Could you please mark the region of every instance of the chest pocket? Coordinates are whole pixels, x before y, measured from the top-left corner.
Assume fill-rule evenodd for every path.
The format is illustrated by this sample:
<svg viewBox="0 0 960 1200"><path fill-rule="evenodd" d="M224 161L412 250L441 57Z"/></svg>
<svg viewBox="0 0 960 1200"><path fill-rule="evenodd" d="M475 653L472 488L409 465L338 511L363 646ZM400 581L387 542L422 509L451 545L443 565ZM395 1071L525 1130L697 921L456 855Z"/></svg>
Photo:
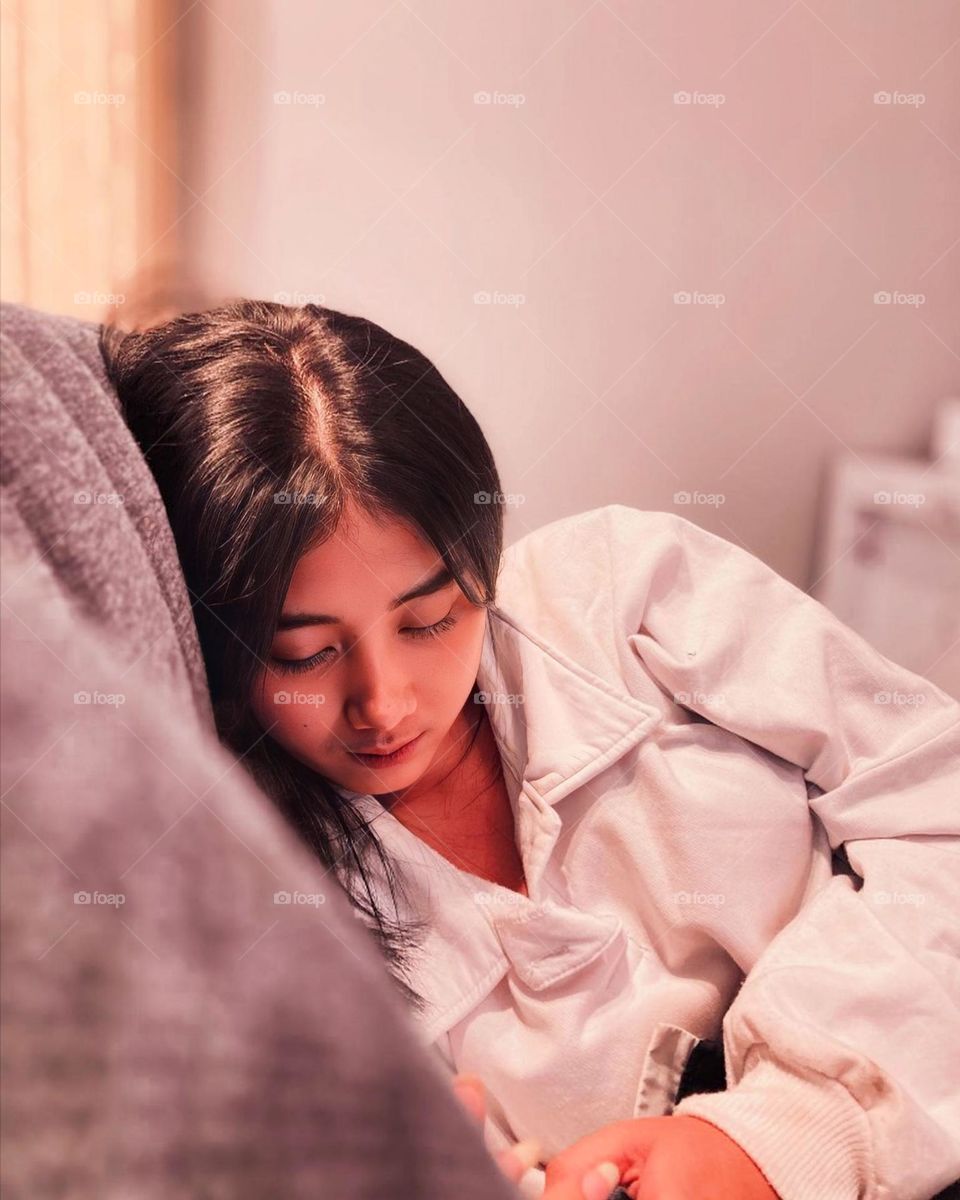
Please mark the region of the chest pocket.
<svg viewBox="0 0 960 1200"><path fill-rule="evenodd" d="M537 992L561 983L593 962L611 946L615 939L624 940L623 925L614 915L585 913L572 908L560 907L547 900L543 905L530 907L525 911L495 917L492 922L515 975L531 991Z"/></svg>

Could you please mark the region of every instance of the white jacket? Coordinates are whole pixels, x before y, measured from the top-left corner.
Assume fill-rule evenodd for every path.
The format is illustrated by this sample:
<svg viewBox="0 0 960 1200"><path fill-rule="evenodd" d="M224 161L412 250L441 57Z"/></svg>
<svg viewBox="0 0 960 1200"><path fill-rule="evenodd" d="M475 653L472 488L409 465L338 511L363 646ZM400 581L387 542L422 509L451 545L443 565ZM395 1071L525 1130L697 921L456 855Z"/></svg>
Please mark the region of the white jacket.
<svg viewBox="0 0 960 1200"><path fill-rule="evenodd" d="M960 1172L960 705L931 683L885 658L820 604L746 551L674 514L609 505L540 528L507 548L477 676L505 767L529 898L464 872L416 837L372 796L342 792L367 812L408 886L401 914L429 919L431 930L412 982L431 1004L417 1029L452 1069L480 1074L492 1101L485 1137L492 1151L521 1138L539 1138L546 1158L598 1127L633 1116L690 1113L719 1126L756 1160L783 1200L927 1200ZM728 1090L673 1102L680 1073L696 1040L722 1034ZM542 1170L525 1177L525 1194L543 1190ZM831 860L842 842L856 877Z"/></svg>

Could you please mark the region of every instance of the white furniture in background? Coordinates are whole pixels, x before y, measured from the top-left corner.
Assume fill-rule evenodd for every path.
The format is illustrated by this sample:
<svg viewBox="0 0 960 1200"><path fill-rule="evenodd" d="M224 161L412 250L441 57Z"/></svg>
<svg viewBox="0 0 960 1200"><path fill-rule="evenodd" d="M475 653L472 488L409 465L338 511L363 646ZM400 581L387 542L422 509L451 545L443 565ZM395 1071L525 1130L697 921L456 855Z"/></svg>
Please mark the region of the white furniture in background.
<svg viewBox="0 0 960 1200"><path fill-rule="evenodd" d="M935 429L929 460L884 455L846 453L834 461L825 507L825 519L811 593L892 660L920 674L960 699L960 400L944 401Z"/></svg>

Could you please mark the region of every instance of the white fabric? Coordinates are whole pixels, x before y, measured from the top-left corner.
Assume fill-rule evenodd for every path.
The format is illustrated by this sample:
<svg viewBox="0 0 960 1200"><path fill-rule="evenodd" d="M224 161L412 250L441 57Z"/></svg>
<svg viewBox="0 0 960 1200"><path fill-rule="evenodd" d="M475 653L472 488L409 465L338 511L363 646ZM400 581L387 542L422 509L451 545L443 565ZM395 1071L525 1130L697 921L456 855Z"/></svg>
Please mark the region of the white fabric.
<svg viewBox="0 0 960 1200"><path fill-rule="evenodd" d="M505 769L529 897L461 871L409 831L373 797L343 792L369 814L407 884L406 916L428 917L432 927L412 982L430 1002L419 1033L452 1070L479 1073L493 1102L485 1135L492 1151L521 1138L538 1138L547 1157L606 1123L670 1112L678 1078L695 1038L724 1036L728 1091L686 1098L672 1111L705 1117L740 1142L785 1200L926 1200L960 1173L960 703L883 656L819 604L748 552L677 515L610 505L548 524L507 549L477 675ZM831 850L842 843L862 883L832 867ZM528 1196L542 1190L543 1172L530 1171L524 1183Z"/></svg>

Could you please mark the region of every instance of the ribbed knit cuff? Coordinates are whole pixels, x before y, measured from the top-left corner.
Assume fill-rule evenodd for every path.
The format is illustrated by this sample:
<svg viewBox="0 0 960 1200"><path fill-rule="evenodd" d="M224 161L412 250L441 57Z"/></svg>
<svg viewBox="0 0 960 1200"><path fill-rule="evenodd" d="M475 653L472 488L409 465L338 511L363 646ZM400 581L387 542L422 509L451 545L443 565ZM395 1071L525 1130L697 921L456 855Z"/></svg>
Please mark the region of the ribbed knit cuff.
<svg viewBox="0 0 960 1200"><path fill-rule="evenodd" d="M866 1192L870 1171L870 1132L865 1112L844 1086L824 1076L798 1072L761 1054L739 1083L724 1092L690 1095L674 1107L673 1116L698 1116L719 1128L746 1150L782 1200L856 1200Z"/></svg>

